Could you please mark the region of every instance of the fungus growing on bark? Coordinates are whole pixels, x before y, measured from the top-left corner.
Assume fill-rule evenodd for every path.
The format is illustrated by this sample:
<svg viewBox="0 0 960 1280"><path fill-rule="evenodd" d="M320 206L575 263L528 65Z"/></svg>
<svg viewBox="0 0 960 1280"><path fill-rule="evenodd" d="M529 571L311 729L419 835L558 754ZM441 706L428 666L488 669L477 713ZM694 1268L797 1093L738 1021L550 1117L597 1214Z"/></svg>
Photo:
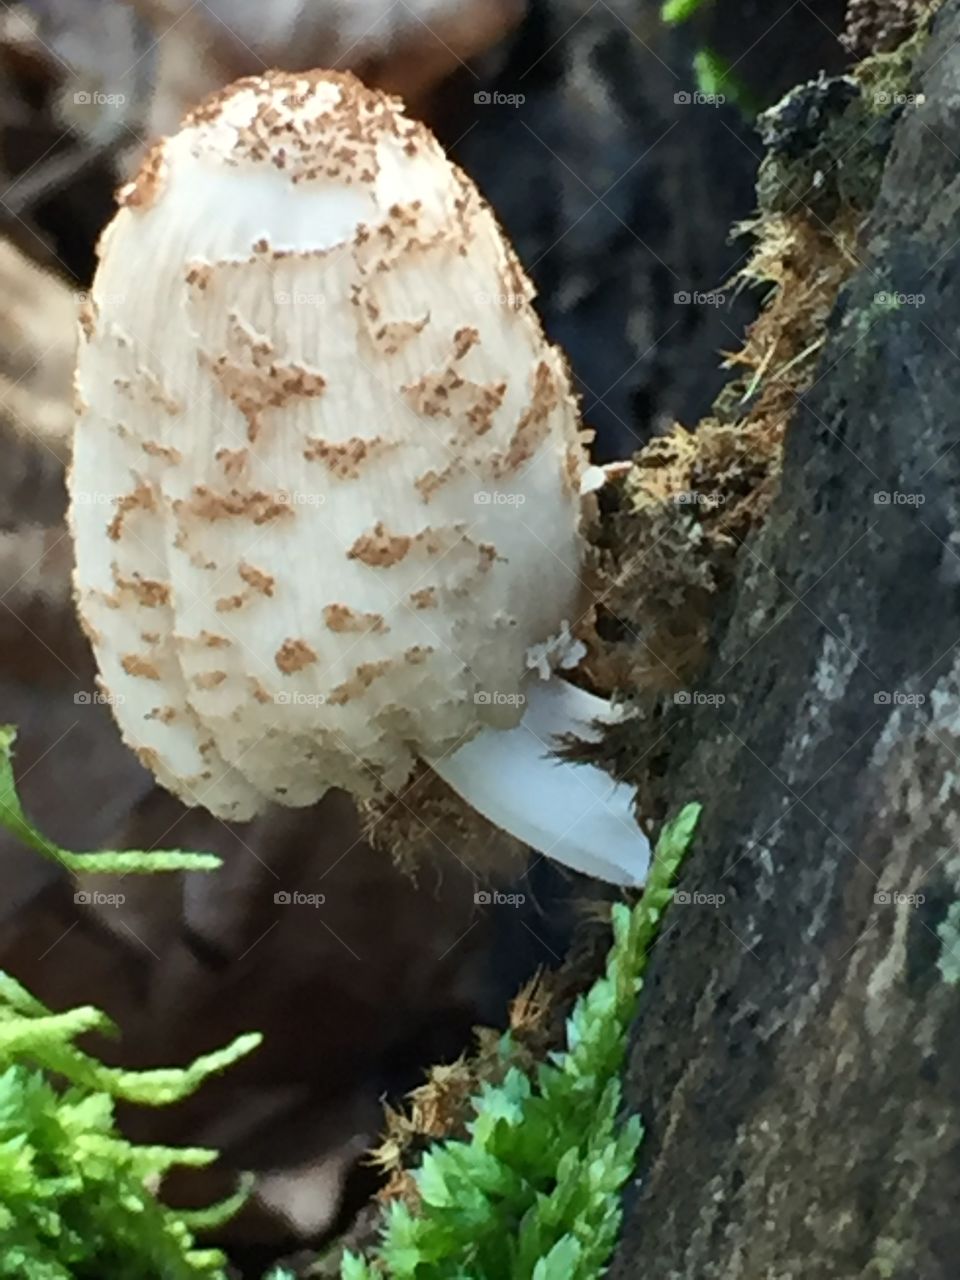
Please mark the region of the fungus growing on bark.
<svg viewBox="0 0 960 1280"><path fill-rule="evenodd" d="M77 377L79 411L71 485L77 600L123 735L166 788L228 820L248 820L271 802L304 807L337 786L363 799L397 790L422 758L491 821L574 868L624 883L643 882L649 850L632 814L633 792L600 771L551 756L558 733L590 734L592 720L610 716L609 705L551 674L571 652L568 627L589 604L582 578L584 437L563 356L547 342L530 303L533 291L487 205L423 126L403 116L399 103L344 74L270 75L238 82L200 107L147 161L103 237Z"/></svg>

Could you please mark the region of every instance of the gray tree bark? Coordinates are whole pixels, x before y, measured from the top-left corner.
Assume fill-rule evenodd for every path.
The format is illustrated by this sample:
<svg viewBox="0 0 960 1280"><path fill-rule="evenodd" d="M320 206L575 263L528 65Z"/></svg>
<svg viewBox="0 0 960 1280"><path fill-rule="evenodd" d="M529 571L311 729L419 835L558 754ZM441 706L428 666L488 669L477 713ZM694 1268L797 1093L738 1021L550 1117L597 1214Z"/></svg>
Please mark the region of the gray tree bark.
<svg viewBox="0 0 960 1280"><path fill-rule="evenodd" d="M798 408L789 433L782 490L763 532L740 551L738 580L700 689L716 698L671 709L674 743L667 783L673 805L699 798L705 814L681 884L691 901L672 907L648 972L629 1060L626 1101L648 1124L639 1178L627 1197L625 1228L610 1280L821 1280L953 1280L960 1256L960 931L960 430L960 158L960 3L943 9L922 61L923 104L903 109L857 274L837 302L817 382Z"/></svg>

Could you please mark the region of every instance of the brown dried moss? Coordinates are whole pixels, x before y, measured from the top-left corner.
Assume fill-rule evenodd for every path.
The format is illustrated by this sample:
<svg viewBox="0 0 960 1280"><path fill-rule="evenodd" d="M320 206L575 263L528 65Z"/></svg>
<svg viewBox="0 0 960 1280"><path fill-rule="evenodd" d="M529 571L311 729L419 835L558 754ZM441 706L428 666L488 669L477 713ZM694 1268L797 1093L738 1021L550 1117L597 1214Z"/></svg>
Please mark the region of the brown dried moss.
<svg viewBox="0 0 960 1280"><path fill-rule="evenodd" d="M467 1137L466 1125L473 1113L470 1102L484 1084L500 1084L513 1066L532 1074L548 1053L564 1045L566 1020L580 992L598 975L609 943L609 904L601 901L584 902L575 942L564 965L558 971L542 971L529 980L513 1000L509 1012L509 1050L504 1052L502 1032L489 1028L476 1029L477 1049L471 1057L463 1055L453 1064L432 1067L424 1084L409 1093L405 1110L386 1109L386 1124L380 1145L370 1154L370 1161L387 1174L387 1182L379 1194L381 1202L399 1198L416 1208L419 1195L409 1169L419 1163L418 1157L433 1141Z"/></svg>
<svg viewBox="0 0 960 1280"><path fill-rule="evenodd" d="M601 584L598 590L597 631L604 644L585 664L590 679L598 689L630 698L635 715L609 730L601 745L575 749L576 758L592 759L638 787L638 808L647 829L662 816L660 781L668 769L671 721L663 714L674 691L693 688L706 663L717 618L724 608L739 556L762 524L778 490L785 436L797 399L815 382L827 324L842 284L858 268L857 242L884 160L884 125L862 150L860 172L829 175L819 157L852 131L862 131L866 112L877 119L874 96L853 79L802 86L769 113L762 124L768 149L759 184L760 212L744 229L754 238L754 250L735 283L765 291L761 309L738 351L726 355L725 366L736 374L715 403L713 414L691 431L679 425L637 453L631 470L606 498L599 542ZM818 191L813 205L801 196L812 184Z"/></svg>
<svg viewBox="0 0 960 1280"><path fill-rule="evenodd" d="M478 878L491 882L517 879L528 861L527 846L496 827L469 806L427 765L420 762L401 791L360 804L365 838L376 847L389 853L395 863L415 881L424 870L433 876L451 856L477 870Z"/></svg>
<svg viewBox="0 0 960 1280"><path fill-rule="evenodd" d="M845 29L841 37L843 44L858 56L889 52L895 49L924 22L937 7L921 0L849 0Z"/></svg>

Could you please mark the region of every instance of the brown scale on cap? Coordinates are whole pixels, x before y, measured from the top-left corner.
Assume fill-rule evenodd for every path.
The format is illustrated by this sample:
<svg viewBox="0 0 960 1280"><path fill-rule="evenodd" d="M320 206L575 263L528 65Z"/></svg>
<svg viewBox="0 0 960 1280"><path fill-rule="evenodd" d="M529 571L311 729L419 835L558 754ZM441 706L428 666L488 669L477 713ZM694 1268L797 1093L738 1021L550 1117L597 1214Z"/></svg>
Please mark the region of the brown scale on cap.
<svg viewBox="0 0 960 1280"><path fill-rule="evenodd" d="M156 720L161 723L169 725L176 720L178 713L175 707L168 706L155 707L146 715L145 719L150 720Z"/></svg>
<svg viewBox="0 0 960 1280"><path fill-rule="evenodd" d="M141 443L141 449L147 456L160 459L174 466L179 465L182 461L182 453L174 447L161 445L155 441L147 440Z"/></svg>
<svg viewBox="0 0 960 1280"><path fill-rule="evenodd" d="M220 463L227 479L233 481L238 480L244 473L249 457L249 450L244 448L235 450L222 447L215 454L215 460Z"/></svg>
<svg viewBox="0 0 960 1280"><path fill-rule="evenodd" d="M143 211L150 208L156 201L162 192L165 182L165 140L160 140L149 149L134 180L118 192L117 199L119 206Z"/></svg>
<svg viewBox="0 0 960 1280"><path fill-rule="evenodd" d="M408 535L396 535L388 533L383 522L378 522L371 532L360 535L347 552L347 559L357 560L372 567L388 567L397 564L405 558L413 544L413 538Z"/></svg>
<svg viewBox="0 0 960 1280"><path fill-rule="evenodd" d="M403 397L414 411L427 417L453 420L479 436L490 430L494 415L503 403L507 390L507 383L482 385L465 378L457 369L451 367L438 374L432 373L425 375L415 383L402 388Z"/></svg>
<svg viewBox="0 0 960 1280"><path fill-rule="evenodd" d="M218 598L215 603L215 610L219 613L226 613L238 611L248 602L248 597L243 593Z"/></svg>
<svg viewBox="0 0 960 1280"><path fill-rule="evenodd" d="M276 585L275 577L245 562L241 562L238 567L238 573L242 580L255 591L269 598L273 597Z"/></svg>
<svg viewBox="0 0 960 1280"><path fill-rule="evenodd" d="M156 509L156 503L155 496L151 487L141 482L133 491L120 497L117 503L116 512L107 529L108 537L113 541L119 541L123 530L126 517L133 512L140 510L151 512Z"/></svg>
<svg viewBox="0 0 960 1280"><path fill-rule="evenodd" d="M141 606L153 609L163 607L170 603L170 585L157 580L141 578L137 576L130 578L121 577L114 565L113 576L118 592L129 592Z"/></svg>
<svg viewBox="0 0 960 1280"><path fill-rule="evenodd" d="M430 469L417 478L414 482L414 486L420 495L424 503L429 503L436 493L449 481L465 474L467 467L465 462L459 458L454 458L446 467L439 471Z"/></svg>
<svg viewBox="0 0 960 1280"><path fill-rule="evenodd" d="M267 705L275 702L274 697L266 690L261 682L256 677L250 677L248 681L251 693L255 701L262 705Z"/></svg>
<svg viewBox="0 0 960 1280"><path fill-rule="evenodd" d="M274 345L265 337L254 334L237 318L233 317L228 333L228 351L214 358L201 351L201 361L210 371L224 393L240 412L246 422L248 439L253 443L257 441L268 411L281 410L296 398L314 398L322 395L327 385L326 377L299 364L277 360Z"/></svg>
<svg viewBox="0 0 960 1280"><path fill-rule="evenodd" d="M160 672L154 663L140 655L129 654L122 657L121 664L124 671L131 676L156 681L161 679Z"/></svg>
<svg viewBox="0 0 960 1280"><path fill-rule="evenodd" d="M404 661L410 665L420 665L424 663L430 655L435 652L434 647L417 645L409 648L404 652Z"/></svg>
<svg viewBox="0 0 960 1280"><path fill-rule="evenodd" d="M159 756L155 749L147 747L134 747L134 753L139 761L149 772L156 773L161 764Z"/></svg>
<svg viewBox="0 0 960 1280"><path fill-rule="evenodd" d="M507 450L491 458L490 466L493 476L498 479L515 472L535 455L550 431L551 416L560 403L561 392L554 372L544 361L537 366L531 403L518 422Z"/></svg>
<svg viewBox="0 0 960 1280"><path fill-rule="evenodd" d="M194 676L191 682L193 686L199 690L204 691L210 690L219 687L227 678L226 672L221 671L211 671Z"/></svg>
<svg viewBox="0 0 960 1280"><path fill-rule="evenodd" d="M248 519L257 526L273 521L295 516L293 508L286 494L269 494L259 490L243 493L235 489L226 494L215 492L205 485L194 486L191 498L187 500L177 499L172 504L174 512L179 516L193 516L203 521L212 522L236 518Z"/></svg>
<svg viewBox="0 0 960 1280"><path fill-rule="evenodd" d="M324 622L328 629L336 633L374 633L381 634L389 631L382 614L358 612L342 604L333 604L324 607L323 612Z"/></svg>
<svg viewBox="0 0 960 1280"><path fill-rule="evenodd" d="M326 700L333 706L342 706L354 699L361 698L375 681L384 677L393 669L394 663L391 659L376 662L360 664L356 667L354 675L351 679L337 686Z"/></svg>
<svg viewBox="0 0 960 1280"><path fill-rule="evenodd" d="M380 356L393 356L399 354L410 341L422 332L428 322L427 316L418 321L396 321L381 325L369 334L375 350Z"/></svg>
<svg viewBox="0 0 960 1280"><path fill-rule="evenodd" d="M340 479L355 480L360 478L364 467L378 460L394 449L399 447L398 442L388 441L379 436L367 438L354 436L338 443L310 437L303 451L303 457L308 461L318 461L324 464L331 474Z"/></svg>
<svg viewBox="0 0 960 1280"><path fill-rule="evenodd" d="M213 269L209 263L198 262L191 263L184 277L186 284L202 292L206 290L211 280Z"/></svg>
<svg viewBox="0 0 960 1280"><path fill-rule="evenodd" d="M271 72L268 76L249 76L212 95L185 117L182 129L197 127L197 137L204 138L221 163L260 165L266 163L284 171L293 184L322 180L341 181L347 185L373 182L379 169L376 146L386 131L412 147L421 139L433 140L425 127L398 114L398 100L364 86L352 76L325 70L300 73ZM319 120L310 118L302 109L315 93L335 85L339 87L339 98L330 93L329 109ZM226 145L218 135L201 127L226 119L237 121L236 134ZM251 109L244 120L235 109L239 100L250 99Z"/></svg>
<svg viewBox="0 0 960 1280"><path fill-rule="evenodd" d="M81 331L88 342L92 340L96 331L97 309L92 300L88 298L84 298L80 305L78 312L78 318Z"/></svg>
<svg viewBox="0 0 960 1280"><path fill-rule="evenodd" d="M317 655L307 643L300 639L287 639L281 646L275 655L275 661L279 670L285 674L292 674L301 670L317 661Z"/></svg>

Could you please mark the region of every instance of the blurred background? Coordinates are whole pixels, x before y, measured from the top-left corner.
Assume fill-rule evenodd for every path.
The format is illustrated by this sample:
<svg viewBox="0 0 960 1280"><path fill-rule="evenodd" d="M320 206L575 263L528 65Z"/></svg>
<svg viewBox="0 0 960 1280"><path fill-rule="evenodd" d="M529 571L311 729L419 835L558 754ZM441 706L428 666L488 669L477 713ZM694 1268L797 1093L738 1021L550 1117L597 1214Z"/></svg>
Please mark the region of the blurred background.
<svg viewBox="0 0 960 1280"><path fill-rule="evenodd" d="M174 129L183 112L221 84L268 67L349 69L403 96L490 200L539 290L538 306L549 334L569 353L599 462L627 456L676 420L693 427L723 387L722 353L736 349L758 301L729 286L748 246L729 231L752 213L759 149L751 118L797 82L844 68L843 5L713 0L673 24L648 0L295 0L36 0L0 5L0 721L19 725L17 773L26 807L41 829L69 848L209 848L225 857L222 874L125 880L121 906L83 902L57 870L0 833L0 963L56 1008L93 1002L123 1027L122 1040L97 1052L132 1065L179 1064L252 1028L267 1035L259 1052L173 1112L125 1117L137 1140L213 1144L224 1150L224 1165L181 1193L201 1200L228 1189L238 1168L257 1171L255 1202L226 1232L240 1274L254 1276L278 1254L321 1242L348 1223L378 1184L363 1155L382 1127L382 1106L420 1083L425 1068L468 1050L474 1025L503 1025L510 998L538 969L559 967L595 888L540 861L532 869L491 847L482 877L455 840L430 840L414 876L365 843L357 815L339 794L306 811L283 811L231 828L161 792L119 740L107 707L97 704L91 656L72 614L64 487L72 427L71 382L77 316L95 266L95 241L113 211L113 190L133 172L153 139ZM524 905L493 907L474 900L490 875L523 891ZM275 901L293 890L325 895L324 909Z"/></svg>

